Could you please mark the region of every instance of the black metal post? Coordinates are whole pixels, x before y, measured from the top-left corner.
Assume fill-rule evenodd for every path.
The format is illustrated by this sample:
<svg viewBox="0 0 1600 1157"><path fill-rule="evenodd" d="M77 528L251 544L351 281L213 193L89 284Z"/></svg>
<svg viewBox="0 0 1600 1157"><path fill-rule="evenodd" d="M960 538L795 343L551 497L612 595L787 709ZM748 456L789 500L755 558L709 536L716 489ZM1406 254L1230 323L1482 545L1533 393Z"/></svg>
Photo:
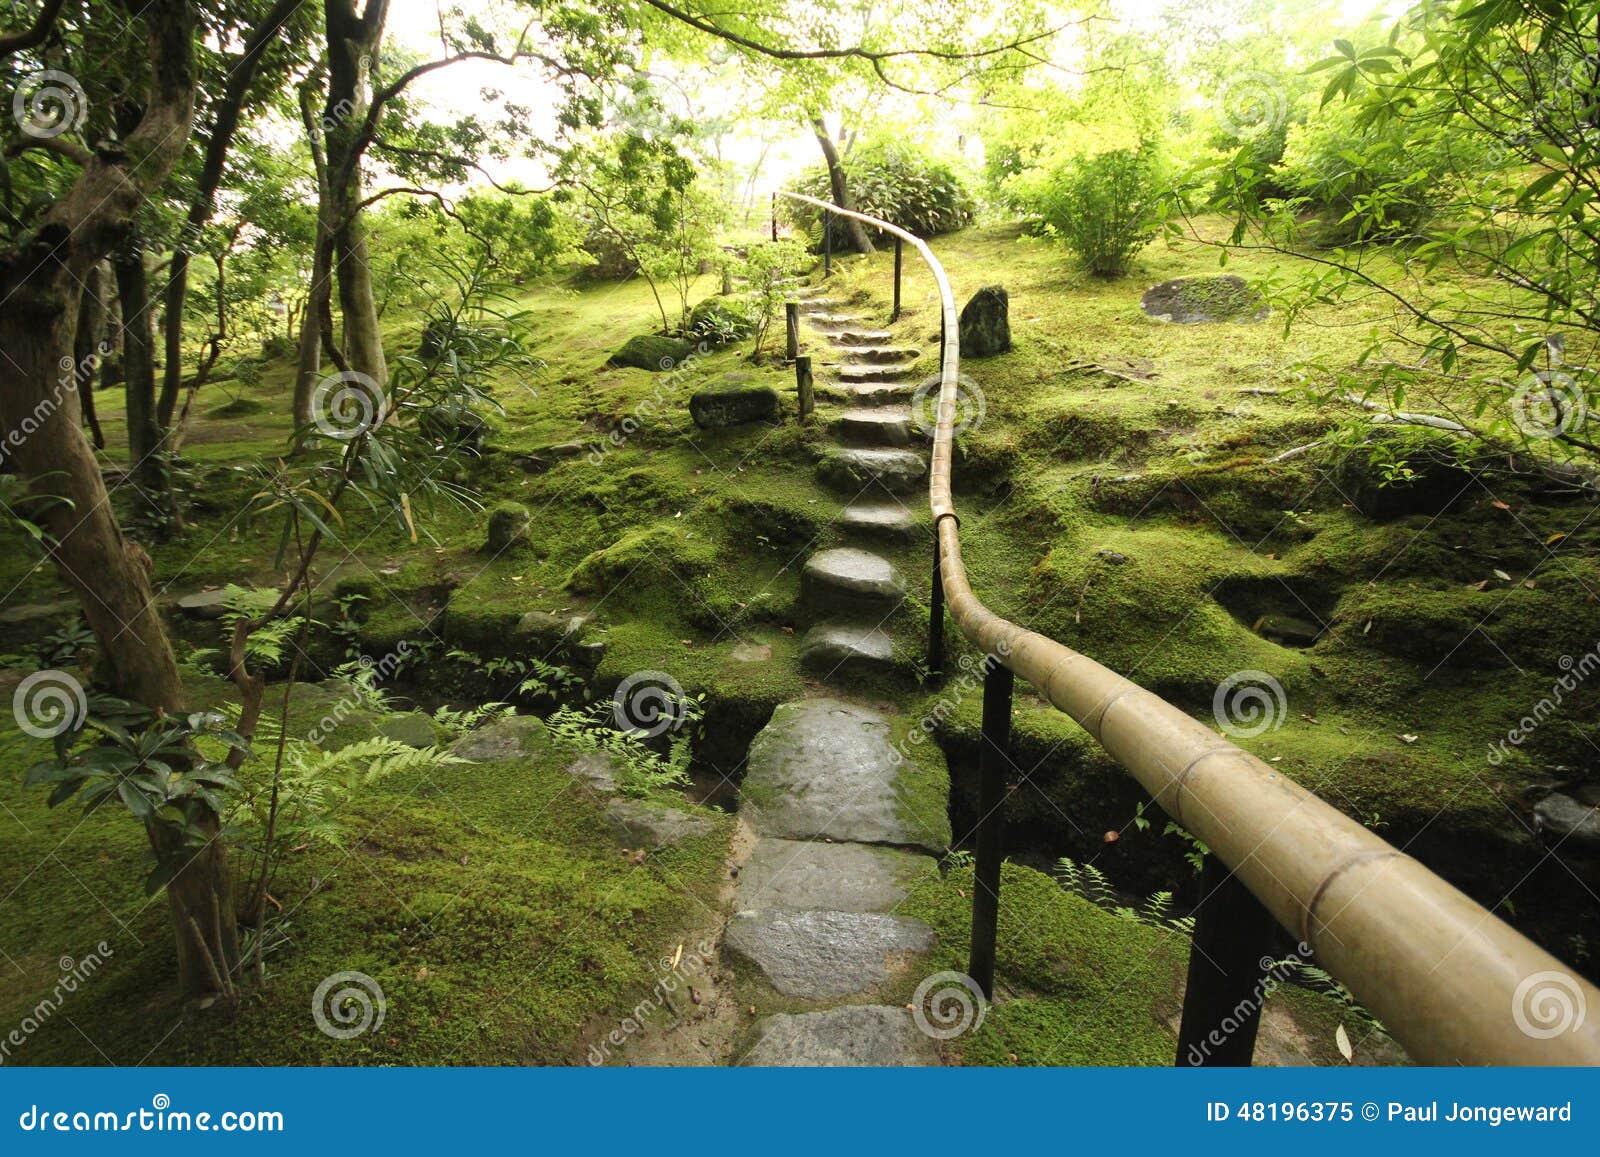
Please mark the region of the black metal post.
<svg viewBox="0 0 1600 1157"><path fill-rule="evenodd" d="M802 422L806 421L814 410L814 386L810 355L799 355L794 360L796 372L799 416Z"/></svg>
<svg viewBox="0 0 1600 1157"><path fill-rule="evenodd" d="M777 192L772 192L770 196L770 217L771 239L775 243L778 239L778 225L776 216Z"/></svg>
<svg viewBox="0 0 1600 1157"><path fill-rule="evenodd" d="M1190 955L1176 1061L1178 1067L1250 1066L1277 932L1273 917L1215 854L1207 856L1199 879L1203 899L1197 911Z"/></svg>
<svg viewBox="0 0 1600 1157"><path fill-rule="evenodd" d="M831 272L832 249L831 210L823 208L823 233L824 273L825 277L830 276Z"/></svg>
<svg viewBox="0 0 1600 1157"><path fill-rule="evenodd" d="M898 320L901 310L901 291L903 248L903 241L898 235L895 239L894 272L893 307L890 321L892 323Z"/></svg>
<svg viewBox="0 0 1600 1157"><path fill-rule="evenodd" d="M1014 674L994 656L986 660L979 759L979 805L975 853L975 881L972 910L972 927L968 971L987 999L993 998L1004 823L1005 780L1010 761L1009 757Z"/></svg>
<svg viewBox="0 0 1600 1157"><path fill-rule="evenodd" d="M942 566L937 524L935 524L934 554L930 600L930 622L927 657L930 679L942 676L944 663L944 594L942 586Z"/></svg>

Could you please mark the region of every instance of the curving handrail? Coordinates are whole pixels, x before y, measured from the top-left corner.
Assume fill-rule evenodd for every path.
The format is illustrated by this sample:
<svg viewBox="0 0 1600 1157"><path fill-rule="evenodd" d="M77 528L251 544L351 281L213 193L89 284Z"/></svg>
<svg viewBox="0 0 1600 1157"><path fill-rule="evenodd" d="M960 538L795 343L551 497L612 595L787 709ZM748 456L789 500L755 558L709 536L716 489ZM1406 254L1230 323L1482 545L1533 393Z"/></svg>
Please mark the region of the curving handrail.
<svg viewBox="0 0 1600 1157"><path fill-rule="evenodd" d="M940 293L944 336L929 490L945 604L966 638L1023 678L1088 731L1151 795L1174 820L1206 844L1288 932L1312 950L1320 964L1372 1010L1414 1059L1428 1064L1600 1065L1600 990L1434 873L1273 768L1151 692L1064 645L1009 621L985 607L967 583L951 491L952 435L959 390L959 328L954 296L946 272L925 241L883 220L801 194L782 192L783 196L865 222L913 246L932 274ZM1552 1036L1541 1031L1535 1000L1554 977L1560 996L1578 1009L1577 1023Z"/></svg>

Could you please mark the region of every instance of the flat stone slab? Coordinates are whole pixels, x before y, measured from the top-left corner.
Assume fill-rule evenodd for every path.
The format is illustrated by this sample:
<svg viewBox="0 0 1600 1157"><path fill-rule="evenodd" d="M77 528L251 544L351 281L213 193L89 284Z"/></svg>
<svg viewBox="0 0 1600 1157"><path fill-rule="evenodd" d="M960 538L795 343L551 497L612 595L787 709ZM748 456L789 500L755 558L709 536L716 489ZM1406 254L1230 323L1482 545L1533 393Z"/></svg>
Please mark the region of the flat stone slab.
<svg viewBox="0 0 1600 1157"><path fill-rule="evenodd" d="M845 529L856 532L899 538L908 537L915 531L916 523L910 511L902 505L887 503L863 503L847 506L841 515L838 524Z"/></svg>
<svg viewBox="0 0 1600 1157"><path fill-rule="evenodd" d="M839 433L847 439L893 446L908 446L914 441L910 412L897 407L856 407L841 412L835 420Z"/></svg>
<svg viewBox="0 0 1600 1157"><path fill-rule="evenodd" d="M910 493L918 489L927 473L927 464L919 453L903 449L840 448L827 453L819 463L818 472L823 481L844 488L859 488L876 483L895 494Z"/></svg>
<svg viewBox="0 0 1600 1157"><path fill-rule="evenodd" d="M839 670L855 671L894 666L894 643L884 631L870 626L824 623L813 627L803 639L800 658L803 665L826 674Z"/></svg>
<svg viewBox="0 0 1600 1157"><path fill-rule="evenodd" d="M846 329L830 335L830 340L837 346L874 346L891 341L895 335L886 330L868 329Z"/></svg>
<svg viewBox="0 0 1600 1157"><path fill-rule="evenodd" d="M846 361L865 363L892 363L914 361L922 352L916 348L877 343L861 343L852 345L844 351Z"/></svg>
<svg viewBox="0 0 1600 1157"><path fill-rule="evenodd" d="M1259 292L1237 275L1222 275L1171 279L1152 286L1141 298L1141 310L1153 319L1179 324L1197 324L1221 322L1253 322L1265 319L1270 311Z"/></svg>
<svg viewBox="0 0 1600 1157"><path fill-rule="evenodd" d="M616 766L612 756L604 752L592 751L579 754L565 769L568 774L599 793L608 794L617 791L617 777Z"/></svg>
<svg viewBox="0 0 1600 1157"><path fill-rule="evenodd" d="M878 712L828 697L783 703L751 744L741 794L743 813L759 836L802 840L819 838L942 850L947 834L928 830L927 822L908 812L898 783L912 766L892 744L890 719Z"/></svg>
<svg viewBox="0 0 1600 1157"><path fill-rule="evenodd" d="M469 733L453 743L449 749L451 753L463 759L479 762L499 762L517 758L523 754L525 740L544 730L542 722L534 716L511 716L496 721Z"/></svg>
<svg viewBox="0 0 1600 1157"><path fill-rule="evenodd" d="M786 996L816 1000L854 995L879 989L914 959L937 946L935 930L921 921L878 913L777 909L736 913L727 924L724 943L730 952L756 966L775 990Z"/></svg>
<svg viewBox="0 0 1600 1157"><path fill-rule="evenodd" d="M887 560L869 551L851 547L820 550L808 558L802 570L802 595L810 603L825 607L872 605L886 609L898 604L904 598L905 585L896 568Z"/></svg>
<svg viewBox="0 0 1600 1157"><path fill-rule="evenodd" d="M1542 831L1571 850L1600 850L1600 807L1595 806L1600 800L1587 802L1559 792L1553 792L1533 806L1536 822Z"/></svg>
<svg viewBox="0 0 1600 1157"><path fill-rule="evenodd" d="M709 834L715 827L710 819L669 807L651 805L638 800L617 798L607 804L607 816L617 837L627 846L642 846L653 849L674 845L688 838Z"/></svg>
<svg viewBox="0 0 1600 1157"><path fill-rule="evenodd" d="M918 371L913 366L900 364L851 363L847 362L839 364L837 372L840 381L848 383L857 382L872 382L901 381L916 376Z"/></svg>
<svg viewBox="0 0 1600 1157"><path fill-rule="evenodd" d="M179 612L190 618L205 620L213 620L220 619L227 613L230 596L226 589L215 589L189 593L178 598L174 604Z"/></svg>
<svg viewBox="0 0 1600 1157"><path fill-rule="evenodd" d="M740 912L776 908L799 910L818 909L845 912L890 912L905 899L911 886L920 879L937 876L936 862L928 856L859 844L760 838L740 873L737 905Z"/></svg>
<svg viewBox="0 0 1600 1157"><path fill-rule="evenodd" d="M777 1014L758 1021L754 1030L755 1042L738 1061L741 1066L762 1067L924 1067L938 1064L934 1042L917 1028L910 1013L903 1008L879 1005L852 1006L801 1015Z"/></svg>
<svg viewBox="0 0 1600 1157"><path fill-rule="evenodd" d="M850 405L861 407L883 407L895 404L902 404L911 400L917 389L911 380L897 382L878 382L838 383L835 387L838 394Z"/></svg>

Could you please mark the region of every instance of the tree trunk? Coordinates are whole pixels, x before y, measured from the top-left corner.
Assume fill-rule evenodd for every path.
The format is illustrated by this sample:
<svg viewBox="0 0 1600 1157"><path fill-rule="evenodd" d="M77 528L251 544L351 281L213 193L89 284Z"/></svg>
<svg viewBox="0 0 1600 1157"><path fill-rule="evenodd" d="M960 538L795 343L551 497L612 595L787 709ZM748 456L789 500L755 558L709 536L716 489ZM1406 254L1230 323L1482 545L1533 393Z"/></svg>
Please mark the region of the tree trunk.
<svg viewBox="0 0 1600 1157"><path fill-rule="evenodd" d="M121 308L123 361L130 462L129 475L144 501L154 510L166 509L162 452L163 432L157 418L154 354L154 337L148 289L148 271L138 244L123 249L112 258Z"/></svg>
<svg viewBox="0 0 1600 1157"><path fill-rule="evenodd" d="M824 121L819 117L812 120L812 128L827 165L833 200L840 208L851 209L853 205L849 197L846 173L835 144L827 131ZM858 253L866 255L876 252L862 222L843 216L842 221L849 240Z"/></svg>
<svg viewBox="0 0 1600 1157"><path fill-rule="evenodd" d="M314 249L311 287L303 312L298 344L297 372L292 407L293 426L300 431L312 421L311 407L313 394L321 373L322 318L331 268L331 242L322 236L320 230Z"/></svg>
<svg viewBox="0 0 1600 1157"><path fill-rule="evenodd" d="M84 425L89 432L96 450L105 450L106 442L95 412L95 389L103 354L105 312L104 283L101 265L97 263L89 268L83 286L75 332L73 373Z"/></svg>
<svg viewBox="0 0 1600 1157"><path fill-rule="evenodd" d="M152 596L148 555L121 534L93 451L80 426L79 392L63 379L63 363L74 359L79 287L107 254L130 239L133 221L143 202L162 184L187 145L197 84L193 60L195 17L188 0L148 0L132 20L148 41L145 83L131 86L147 102L136 127L111 148L85 155L80 174L15 246L0 252L0 362L8 367L0 389L0 426L32 493L46 499L31 513L49 537L49 551L63 582L75 593L100 646L104 675L114 692L164 714L176 713L182 690L175 657ZM228 978L237 966L237 932L231 921L231 889L223 845L213 840L189 860L168 892L184 999L214 999L230 990ZM150 833L158 858L171 851L164 836ZM217 831L215 814L198 816L202 830Z"/></svg>

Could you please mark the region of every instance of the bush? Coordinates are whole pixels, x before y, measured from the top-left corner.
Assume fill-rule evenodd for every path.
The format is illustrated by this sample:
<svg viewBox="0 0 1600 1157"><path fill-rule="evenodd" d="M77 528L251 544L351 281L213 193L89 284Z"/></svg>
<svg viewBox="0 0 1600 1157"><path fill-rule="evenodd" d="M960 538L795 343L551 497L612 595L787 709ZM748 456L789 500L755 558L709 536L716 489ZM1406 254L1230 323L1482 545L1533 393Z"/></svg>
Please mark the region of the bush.
<svg viewBox="0 0 1600 1157"><path fill-rule="evenodd" d="M883 142L865 146L843 160L853 209L880 218L923 238L960 229L971 222L976 202L962 177L952 164L898 142ZM827 167L819 165L811 169L796 184L797 191L825 200L833 200ZM820 211L808 205L790 202L791 220L820 242ZM834 247L838 249L848 248L848 238L842 220L834 219Z"/></svg>
<svg viewBox="0 0 1600 1157"><path fill-rule="evenodd" d="M1125 275L1132 259L1153 240L1158 228L1158 210L1166 192L1163 169L1154 145L1146 143L1135 149L1124 148L1077 156L1049 173L1038 189L1036 210L1049 232L1061 238L1091 273L1105 278Z"/></svg>
<svg viewBox="0 0 1600 1157"><path fill-rule="evenodd" d="M702 340L713 346L720 346L752 336L757 326L751 307L735 298L710 297L697 304L689 313L686 337Z"/></svg>

